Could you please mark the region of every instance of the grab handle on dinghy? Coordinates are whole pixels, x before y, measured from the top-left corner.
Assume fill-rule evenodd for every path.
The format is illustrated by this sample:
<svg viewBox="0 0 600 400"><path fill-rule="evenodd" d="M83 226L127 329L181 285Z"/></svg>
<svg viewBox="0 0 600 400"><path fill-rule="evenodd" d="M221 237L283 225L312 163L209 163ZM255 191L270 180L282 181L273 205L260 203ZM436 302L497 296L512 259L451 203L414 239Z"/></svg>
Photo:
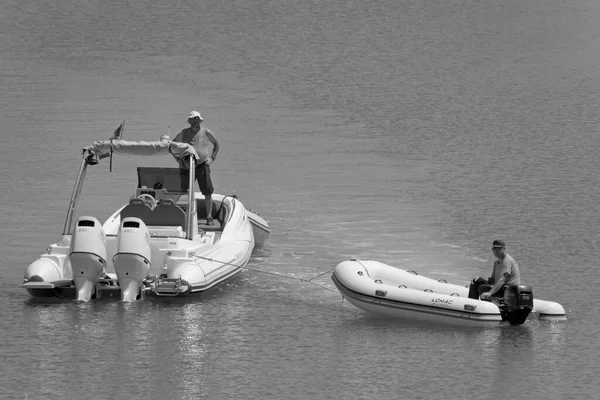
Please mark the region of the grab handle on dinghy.
<svg viewBox="0 0 600 400"><path fill-rule="evenodd" d="M439 279L438 282L443 283L449 283L447 281L443 279Z"/></svg>
<svg viewBox="0 0 600 400"><path fill-rule="evenodd" d="M412 270L407 270L406 272L410 273L414 275L418 275L418 273L416 271Z"/></svg>
<svg viewBox="0 0 600 400"><path fill-rule="evenodd" d="M407 288L407 286L405 285L399 285L398 288Z"/></svg>
<svg viewBox="0 0 600 400"><path fill-rule="evenodd" d="M433 290L431 289L424 289L424 292L433 292Z"/></svg>

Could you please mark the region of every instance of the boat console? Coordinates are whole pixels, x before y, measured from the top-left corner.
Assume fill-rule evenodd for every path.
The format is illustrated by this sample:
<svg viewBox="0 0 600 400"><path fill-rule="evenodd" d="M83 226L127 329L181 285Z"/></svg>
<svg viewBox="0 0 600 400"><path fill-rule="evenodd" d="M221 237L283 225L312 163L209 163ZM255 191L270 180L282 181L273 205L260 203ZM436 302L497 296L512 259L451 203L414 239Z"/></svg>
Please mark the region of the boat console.
<svg viewBox="0 0 600 400"><path fill-rule="evenodd" d="M169 215L173 216L177 212L172 209L165 208L161 208L157 211L160 206L168 204L172 207L174 205L185 213L187 213L188 205L188 198L187 194L189 178L189 171L184 169L164 167L137 167L138 179L138 186L136 190L136 197L151 196L157 203L157 207L152 213L151 221L153 221L155 216L160 220L167 220ZM224 219L225 210L221 207L220 201L213 199L213 206L210 214L214 219L214 225L210 226L203 226L202 229L206 231L215 230L221 230L222 223ZM209 214L206 209L204 198L196 199L196 216L199 221L199 225ZM165 225L164 223L156 224L147 222L142 218L147 225ZM160 211L162 211L163 218L158 217ZM185 231L185 225L181 225Z"/></svg>
<svg viewBox="0 0 600 400"><path fill-rule="evenodd" d="M149 195L158 201L165 199L170 199L177 203L182 195L186 194L188 189L189 175L189 171L184 169L163 167L137 167L138 181L138 186L136 190L136 197L143 195Z"/></svg>

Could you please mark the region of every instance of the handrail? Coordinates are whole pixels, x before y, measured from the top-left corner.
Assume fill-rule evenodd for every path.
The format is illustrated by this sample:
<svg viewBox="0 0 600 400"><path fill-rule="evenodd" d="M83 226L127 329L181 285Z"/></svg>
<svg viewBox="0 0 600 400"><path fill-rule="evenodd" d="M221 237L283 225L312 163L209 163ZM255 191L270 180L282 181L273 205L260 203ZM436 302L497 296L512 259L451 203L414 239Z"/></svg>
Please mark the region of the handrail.
<svg viewBox="0 0 600 400"><path fill-rule="evenodd" d="M193 238L193 229L194 215L196 210L195 197L194 185L195 179L195 160L193 155L189 155L189 169L188 196L187 222L186 233L187 239L192 240Z"/></svg>
<svg viewBox="0 0 600 400"><path fill-rule="evenodd" d="M63 235L67 235L71 233L71 228L73 216L74 211L82 189L83 183L87 168L87 163L85 155L83 156L82 162L71 197L63 230Z"/></svg>
<svg viewBox="0 0 600 400"><path fill-rule="evenodd" d="M224 226L228 224L232 217L235 211L236 207L236 201L235 203L236 198L232 197L230 197L231 201L231 212L230 212L226 221L224 221ZM225 198L222 200L225 201Z"/></svg>

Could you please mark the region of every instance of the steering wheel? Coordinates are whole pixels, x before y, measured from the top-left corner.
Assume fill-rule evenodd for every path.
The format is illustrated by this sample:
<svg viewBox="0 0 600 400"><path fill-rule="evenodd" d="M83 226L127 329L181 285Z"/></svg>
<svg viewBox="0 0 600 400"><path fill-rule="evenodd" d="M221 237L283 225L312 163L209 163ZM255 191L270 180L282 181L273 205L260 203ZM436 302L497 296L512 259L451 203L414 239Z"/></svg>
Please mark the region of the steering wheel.
<svg viewBox="0 0 600 400"><path fill-rule="evenodd" d="M156 201L154 197L148 194L142 194L137 197L140 199L153 210L156 206Z"/></svg>

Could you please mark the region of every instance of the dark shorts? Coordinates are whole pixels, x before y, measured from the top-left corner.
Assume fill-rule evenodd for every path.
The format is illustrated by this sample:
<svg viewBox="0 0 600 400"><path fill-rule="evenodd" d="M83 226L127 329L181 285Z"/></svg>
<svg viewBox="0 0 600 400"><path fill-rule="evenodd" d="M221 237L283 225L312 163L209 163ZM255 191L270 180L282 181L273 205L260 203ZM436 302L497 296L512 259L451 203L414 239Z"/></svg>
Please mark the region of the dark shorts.
<svg viewBox="0 0 600 400"><path fill-rule="evenodd" d="M200 165L196 166L195 173L196 177L200 190L203 195L212 195L214 191L213 182L212 184L210 166L203 164Z"/></svg>
<svg viewBox="0 0 600 400"><path fill-rule="evenodd" d="M469 289L469 293L468 297L474 299L478 299L482 293L489 291L494 285L490 283L487 283L483 280L472 281ZM491 296L496 297L503 298L504 296L505 288L504 286Z"/></svg>
<svg viewBox="0 0 600 400"><path fill-rule="evenodd" d="M210 167L206 164L196 165L195 174L200 190L203 195L212 195L214 191L213 183L212 183L210 171ZM189 172L185 169L180 169L180 176L182 180L181 184L183 188L187 188L189 179Z"/></svg>

